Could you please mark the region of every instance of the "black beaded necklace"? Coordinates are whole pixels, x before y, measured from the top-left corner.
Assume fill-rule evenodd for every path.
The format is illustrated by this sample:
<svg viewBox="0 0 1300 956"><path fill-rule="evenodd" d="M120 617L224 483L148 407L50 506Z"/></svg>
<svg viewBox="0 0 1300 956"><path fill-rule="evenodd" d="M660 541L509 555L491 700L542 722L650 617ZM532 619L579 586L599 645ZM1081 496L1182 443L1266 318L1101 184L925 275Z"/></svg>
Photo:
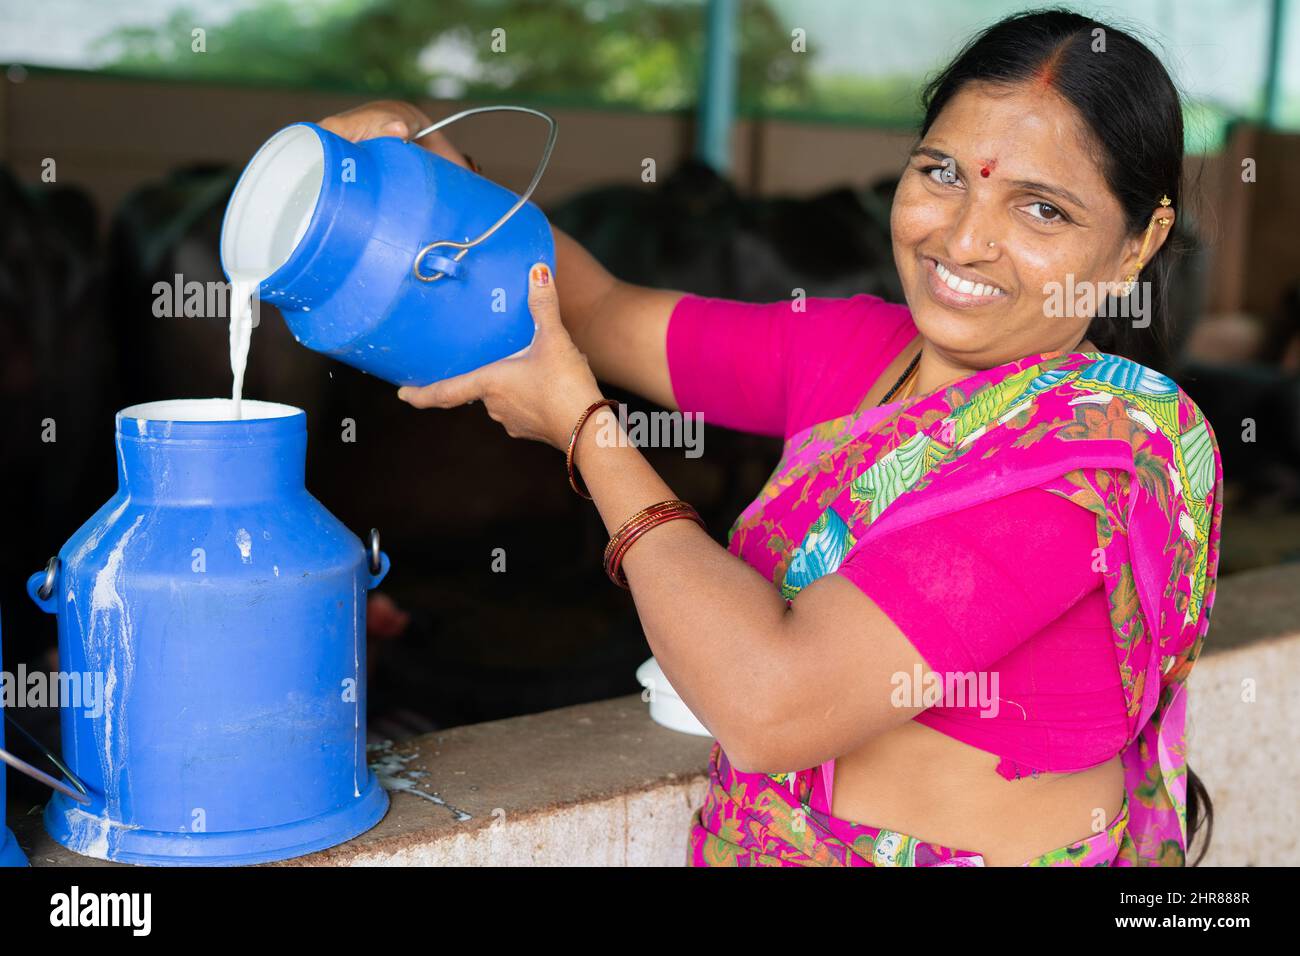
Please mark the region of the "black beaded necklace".
<svg viewBox="0 0 1300 956"><path fill-rule="evenodd" d="M918 365L921 354L919 350L895 382L878 403L877 407L887 404L893 396L907 380L911 375Z"/></svg>

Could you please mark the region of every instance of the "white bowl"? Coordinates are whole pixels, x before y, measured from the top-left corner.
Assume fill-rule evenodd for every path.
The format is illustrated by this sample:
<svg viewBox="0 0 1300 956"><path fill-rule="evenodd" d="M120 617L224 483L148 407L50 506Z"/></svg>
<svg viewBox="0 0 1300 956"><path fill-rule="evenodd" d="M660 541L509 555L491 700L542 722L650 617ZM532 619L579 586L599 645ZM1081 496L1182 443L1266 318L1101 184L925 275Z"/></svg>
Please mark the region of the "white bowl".
<svg viewBox="0 0 1300 956"><path fill-rule="evenodd" d="M712 737L711 733L695 716L672 688L653 656L638 667L636 674L638 681L646 690L642 695L643 700L648 700L650 707L650 716L657 723L672 730L705 737Z"/></svg>

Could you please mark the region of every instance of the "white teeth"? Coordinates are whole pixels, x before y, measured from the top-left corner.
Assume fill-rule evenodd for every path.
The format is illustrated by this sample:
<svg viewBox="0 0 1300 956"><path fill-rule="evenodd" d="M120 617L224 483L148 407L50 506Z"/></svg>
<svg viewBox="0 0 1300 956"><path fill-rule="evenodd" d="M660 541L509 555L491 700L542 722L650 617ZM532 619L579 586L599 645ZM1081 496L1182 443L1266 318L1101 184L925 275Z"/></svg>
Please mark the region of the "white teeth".
<svg viewBox="0 0 1300 956"><path fill-rule="evenodd" d="M957 276L935 260L936 273L948 287L957 292L975 297L997 296L1005 293L998 287L961 278Z"/></svg>
<svg viewBox="0 0 1300 956"><path fill-rule="evenodd" d="M949 287L955 291L960 291L961 279L936 262L936 270L940 277Z"/></svg>

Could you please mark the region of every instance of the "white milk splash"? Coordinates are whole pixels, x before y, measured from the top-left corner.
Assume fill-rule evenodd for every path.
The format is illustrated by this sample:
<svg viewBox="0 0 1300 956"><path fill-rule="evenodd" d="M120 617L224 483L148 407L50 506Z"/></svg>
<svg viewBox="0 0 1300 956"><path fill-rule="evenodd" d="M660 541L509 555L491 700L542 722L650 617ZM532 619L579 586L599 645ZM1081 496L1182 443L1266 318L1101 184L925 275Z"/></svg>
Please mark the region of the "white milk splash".
<svg viewBox="0 0 1300 956"><path fill-rule="evenodd" d="M104 792L104 816L96 817L79 810L72 817L71 849L93 858L109 859L116 847L109 837L121 831L123 790L130 786L125 778L128 750L125 704L136 662L129 608L121 596L125 550L143 521L142 514L117 538L94 577L88 608L79 608L71 588L67 593L69 608L78 618L84 637L87 667L105 675L103 703L102 739L95 740ZM78 565L88 554L96 550L130 502L126 497L69 560ZM79 721L73 721L74 746Z"/></svg>
<svg viewBox="0 0 1300 956"><path fill-rule="evenodd" d="M417 758L418 754L400 754L395 751L393 741L386 740L381 743L367 745L369 769L374 772L380 785L387 791L407 793L445 808L459 822L465 822L473 818L471 814L451 805L440 796L422 788L417 781L429 776L427 771L407 769L406 765Z"/></svg>

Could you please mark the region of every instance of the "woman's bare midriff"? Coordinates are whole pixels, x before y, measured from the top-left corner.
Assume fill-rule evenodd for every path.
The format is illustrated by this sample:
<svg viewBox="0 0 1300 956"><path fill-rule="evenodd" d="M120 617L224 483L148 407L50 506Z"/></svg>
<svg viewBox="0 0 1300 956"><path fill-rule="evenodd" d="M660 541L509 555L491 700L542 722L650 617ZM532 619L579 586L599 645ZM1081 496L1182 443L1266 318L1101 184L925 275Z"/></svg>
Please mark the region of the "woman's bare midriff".
<svg viewBox="0 0 1300 956"><path fill-rule="evenodd" d="M982 853L989 866L1019 865L1046 852L1089 837L1118 814L1124 797L1123 769L1119 756L1086 771L1007 780L995 771L999 757L963 743L911 720L836 761L832 814L841 819L904 833L939 845Z"/></svg>

